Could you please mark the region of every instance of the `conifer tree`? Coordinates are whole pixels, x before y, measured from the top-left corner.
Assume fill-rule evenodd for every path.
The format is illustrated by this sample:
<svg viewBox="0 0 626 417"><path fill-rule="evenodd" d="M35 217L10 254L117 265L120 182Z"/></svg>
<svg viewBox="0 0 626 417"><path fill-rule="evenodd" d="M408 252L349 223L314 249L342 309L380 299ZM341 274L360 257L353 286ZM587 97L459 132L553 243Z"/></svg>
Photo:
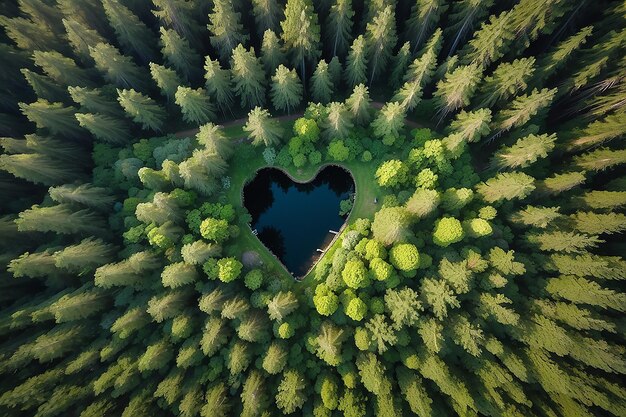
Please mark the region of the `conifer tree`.
<svg viewBox="0 0 626 417"><path fill-rule="evenodd" d="M249 112L247 123L243 126L244 131L249 133L253 140L252 144L257 145L263 144L267 147L280 143L283 131L283 129L279 126L277 121L272 119L268 110L256 107Z"/></svg>
<svg viewBox="0 0 626 417"><path fill-rule="evenodd" d="M272 77L272 85L270 94L274 108L283 111L287 111L287 114L290 114L291 109L297 107L300 103L302 99L303 88L299 78L295 70L290 70L281 64L276 70L275 74Z"/></svg>
<svg viewBox="0 0 626 417"><path fill-rule="evenodd" d="M351 113L354 120L357 124L364 125L368 123L371 117L371 101L368 88L364 84L360 84L355 86L351 95L347 98L345 103L347 108Z"/></svg>
<svg viewBox="0 0 626 417"><path fill-rule="evenodd" d="M265 95L266 81L264 71L259 59L255 56L254 48L247 50L240 44L232 51L232 57L231 68L235 94L241 99L242 107L248 108L265 104Z"/></svg>
<svg viewBox="0 0 626 417"><path fill-rule="evenodd" d="M366 76L368 62L367 53L367 45L364 36L360 35L353 40L347 59L344 74L345 80L350 87L355 87L359 84L363 84L367 82L367 74Z"/></svg>
<svg viewBox="0 0 626 417"><path fill-rule="evenodd" d="M66 86L92 86L93 82L86 71L77 66L75 62L71 59L66 57L59 53L50 51L45 52L41 51L33 51L33 60L36 66L40 67L44 72L47 75L61 85Z"/></svg>
<svg viewBox="0 0 626 417"><path fill-rule="evenodd" d="M76 113L75 116L81 127L86 129L95 137L106 142L121 144L128 142L130 138L130 133L127 125L122 120L106 115L95 113Z"/></svg>
<svg viewBox="0 0 626 417"><path fill-rule="evenodd" d="M509 11L504 11L499 16L491 15L488 22L483 22L480 29L475 32L473 37L460 52L461 60L463 64L475 64L479 66L486 67L491 63L497 61L509 50L511 41L515 38L515 34L510 28L511 14Z"/></svg>
<svg viewBox="0 0 626 417"><path fill-rule="evenodd" d="M90 45L95 45L99 43L104 43L107 41L94 28L85 25L75 18L63 18L62 21L66 31L68 40L76 55L80 57L81 61L86 64L92 64L93 60L90 55L89 48Z"/></svg>
<svg viewBox="0 0 626 417"><path fill-rule="evenodd" d="M325 60L320 60L310 80L310 86L312 98L317 102L324 104L328 103L330 100L334 90L333 85L329 71L328 65Z"/></svg>
<svg viewBox="0 0 626 417"><path fill-rule="evenodd" d="M181 108L183 119L188 122L198 124L198 125L206 123L215 118L214 108L205 90L201 88L195 89L179 86L175 94L175 101Z"/></svg>
<svg viewBox="0 0 626 417"><path fill-rule="evenodd" d="M225 113L225 108L230 110L233 103L233 96L230 72L226 69L223 69L218 60L212 60L207 55L204 66L205 74L205 86L209 95L215 98L217 106L221 109L222 113Z"/></svg>
<svg viewBox="0 0 626 417"><path fill-rule="evenodd" d="M195 75L200 64L201 59L197 52L191 47L188 39L181 36L174 30L167 29L160 27L160 40L161 52L167 62L181 74L184 78L189 79Z"/></svg>
<svg viewBox="0 0 626 417"><path fill-rule="evenodd" d="M400 87L402 79L403 79L411 62L411 44L407 40L403 45L398 51L392 60L393 69L390 78L390 85L394 88Z"/></svg>
<svg viewBox="0 0 626 417"><path fill-rule="evenodd" d="M176 71L165 66L150 62L149 65L151 76L161 91L161 94L166 97L168 101L172 101L178 88L182 83Z"/></svg>
<svg viewBox="0 0 626 417"><path fill-rule="evenodd" d="M232 50L239 44L245 44L250 37L243 32L243 27L241 23L241 14L235 11L233 2L225 0L216 0L213 5L213 8L208 17L209 22L207 26L211 34L210 39L211 44L218 52L222 61L226 61L230 56Z"/></svg>
<svg viewBox="0 0 626 417"><path fill-rule="evenodd" d="M108 209L114 203L115 199L105 188L93 186L92 184L86 183L80 185L70 184L64 184L60 186L52 187L48 190L51 199L59 203L70 203L79 204L97 209L104 210Z"/></svg>
<svg viewBox="0 0 626 417"><path fill-rule="evenodd" d="M445 79L438 82L434 96L437 100L437 106L441 115L440 121L448 114L468 105L476 89L481 77L481 68L474 65L460 66L450 73L446 74Z"/></svg>
<svg viewBox="0 0 626 417"><path fill-rule="evenodd" d="M279 65L285 63L285 55L282 49L279 38L273 30L267 29L263 34L261 46L261 59L267 74L273 74Z"/></svg>
<svg viewBox="0 0 626 417"><path fill-rule="evenodd" d="M276 0L252 0L253 10L257 31L259 36L264 34L267 30L274 31L278 30L279 23L283 13L282 5Z"/></svg>
<svg viewBox="0 0 626 417"><path fill-rule="evenodd" d="M150 129L159 131L163 125L166 115L165 110L152 99L134 90L118 90L118 101L124 110L136 123L140 123L143 129Z"/></svg>
<svg viewBox="0 0 626 417"><path fill-rule="evenodd" d="M583 28L577 33L562 41L550 51L540 57L537 66L538 70L535 74L535 79L538 83L542 83L568 63L571 58L581 46L585 44L587 39L591 34L593 29L590 25Z"/></svg>
<svg viewBox="0 0 626 417"><path fill-rule="evenodd" d="M283 372L283 377L278 387L278 392L276 395L276 404L278 408L286 414L290 414L302 408L306 400L305 386L304 379L299 370L292 369Z"/></svg>
<svg viewBox="0 0 626 417"><path fill-rule="evenodd" d="M406 21L408 37L412 43L415 51L419 48L438 22L441 16L448 8L444 1L440 0L417 0L411 9L411 15Z"/></svg>
<svg viewBox="0 0 626 417"><path fill-rule="evenodd" d="M535 188L534 179L530 176L520 172L513 172L509 173L501 173L480 184L476 187L478 192L487 202L491 203L505 199L508 200L520 198L524 198L530 194Z"/></svg>
<svg viewBox="0 0 626 417"><path fill-rule="evenodd" d="M602 171L609 168L626 163L626 150L622 149L613 150L609 148L599 148L595 150L575 157L573 162L576 166L588 171Z"/></svg>
<svg viewBox="0 0 626 417"><path fill-rule="evenodd" d="M453 39L448 54L450 57L455 53L460 43L465 40L468 34L471 33L476 23L481 21L487 14L488 9L493 5L494 0L462 0L451 5L451 10L449 14L449 21L446 30L454 35L450 37L446 34L446 38Z"/></svg>
<svg viewBox="0 0 626 417"><path fill-rule="evenodd" d="M508 108L504 109L497 114L494 121L496 125L501 131L505 131L522 126L541 111L549 106L553 99L557 90L555 89L550 90L546 88L541 90L534 89L530 94L519 96L513 100Z"/></svg>
<svg viewBox="0 0 626 417"><path fill-rule="evenodd" d="M375 135L382 138L397 138L400 134L404 126L404 121L406 113L406 109L400 103L394 102L390 102L385 104L371 124L371 126Z"/></svg>
<svg viewBox="0 0 626 417"><path fill-rule="evenodd" d="M532 134L518 140L513 146L507 147L503 147L495 153L492 159L492 165L501 169L512 168L525 168L537 161L538 159L547 157L548 153L554 148L556 139L556 134L548 135L549 134L536 135Z"/></svg>
<svg viewBox="0 0 626 417"><path fill-rule="evenodd" d="M335 0L330 8L326 22L326 26L325 37L330 45L333 56L343 56L346 52L350 43L354 12L351 0Z"/></svg>
<svg viewBox="0 0 626 417"><path fill-rule="evenodd" d="M34 92L37 97L54 102L67 102L67 92L53 80L50 77L33 72L26 68L22 68L20 71Z"/></svg>
<svg viewBox="0 0 626 417"><path fill-rule="evenodd" d="M333 102L328 105L328 114L323 124L323 135L329 140L338 138L342 139L346 137L353 126L352 119L352 113L349 111L344 103Z"/></svg>
<svg viewBox="0 0 626 417"><path fill-rule="evenodd" d="M117 95L115 89L106 87L108 88L100 88L92 89L84 87L68 87L68 91L73 101L79 104L91 113L99 113L114 116L119 116L123 114L123 110L121 109L117 100Z"/></svg>
<svg viewBox="0 0 626 417"><path fill-rule="evenodd" d="M371 22L368 22L366 29L366 42L369 59L369 63L371 68L369 78L370 85L387 64L391 56L391 52L397 41L395 17L395 12L391 6L386 7L375 15Z"/></svg>
<svg viewBox="0 0 626 417"><path fill-rule="evenodd" d="M120 88L135 88L141 90L145 87L145 78L140 68L128 57L123 55L112 45L105 43L99 43L94 46L89 48L91 56L95 62L95 66L102 74L106 80Z"/></svg>
<svg viewBox="0 0 626 417"><path fill-rule="evenodd" d="M171 27L181 36L187 38L193 38L199 28L193 17L195 5L184 0L151 0L155 8L151 12L167 27Z"/></svg>
<svg viewBox="0 0 626 417"><path fill-rule="evenodd" d="M156 39L153 33L143 22L118 0L103 0L103 7L109 22L115 31L118 40L126 51L134 53L145 63L155 60L155 53Z"/></svg>
<svg viewBox="0 0 626 417"><path fill-rule="evenodd" d="M480 107L491 107L514 96L518 93L526 90L528 81L530 80L534 72L535 58L522 58L509 62L501 63L490 76L486 77L479 90L480 95L477 99L480 103Z"/></svg>
<svg viewBox="0 0 626 417"><path fill-rule="evenodd" d="M58 204L58 205L47 207L42 207L35 205L28 209L20 213L16 223L19 231L38 231L43 232L52 231L61 234L82 234L86 235L95 234L102 234L106 228L103 219L97 214L89 209L73 210L71 206L67 204Z"/></svg>
<svg viewBox="0 0 626 417"><path fill-rule="evenodd" d="M42 99L40 99L35 102L27 104L25 103L19 103L19 107L22 113L32 122L36 124L38 128L45 128L54 134L64 135L71 137L81 137L84 133L74 116L77 108L71 107L67 107L60 103L51 103Z"/></svg>
<svg viewBox="0 0 626 417"><path fill-rule="evenodd" d="M196 134L196 138L200 144L204 145L207 150L218 155L225 160L226 160L234 153L233 144L230 139L225 136L222 127L209 123L204 125L200 126L198 133Z"/></svg>
<svg viewBox="0 0 626 417"><path fill-rule="evenodd" d="M288 0L284 10L285 17L281 24L282 33L281 37L284 43L285 48L291 55L292 63L294 67L300 67L301 77L305 86L307 81L306 72L306 62L316 60L320 54L320 29L318 21L318 17L311 0Z"/></svg>
<svg viewBox="0 0 626 417"><path fill-rule="evenodd" d="M491 110L486 108L484 108L471 112L461 111L451 123L450 126L451 131L461 134L463 139L468 142L475 142L490 132Z"/></svg>

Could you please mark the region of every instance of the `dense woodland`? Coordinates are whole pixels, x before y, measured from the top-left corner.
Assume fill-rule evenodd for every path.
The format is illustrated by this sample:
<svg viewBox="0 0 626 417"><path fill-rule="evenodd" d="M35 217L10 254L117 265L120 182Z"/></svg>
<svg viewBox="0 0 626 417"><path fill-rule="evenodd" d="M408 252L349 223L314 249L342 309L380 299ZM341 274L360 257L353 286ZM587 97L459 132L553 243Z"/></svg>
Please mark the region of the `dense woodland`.
<svg viewBox="0 0 626 417"><path fill-rule="evenodd" d="M4 416L279 416L448 416L626 416L624 325L626 263L623 233L626 229L625 3L621 1L525 0L14 0L0 3L0 414ZM261 166L276 166L295 175L331 163L370 175L357 182L357 197L341 206L345 214L354 206L341 235L301 283L289 276L279 262L251 246L250 216L241 202L241 186ZM371 214L357 200L367 189L381 197Z"/></svg>

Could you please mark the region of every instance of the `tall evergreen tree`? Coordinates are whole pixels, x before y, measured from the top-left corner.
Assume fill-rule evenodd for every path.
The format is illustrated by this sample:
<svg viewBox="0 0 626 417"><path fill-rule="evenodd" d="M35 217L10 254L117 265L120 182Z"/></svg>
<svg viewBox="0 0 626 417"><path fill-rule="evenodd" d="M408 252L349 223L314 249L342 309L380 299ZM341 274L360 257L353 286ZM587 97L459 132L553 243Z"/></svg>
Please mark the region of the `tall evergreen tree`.
<svg viewBox="0 0 626 417"><path fill-rule="evenodd" d="M310 84L311 94L314 101L324 104L329 102L333 94L334 90L328 66L325 60L320 60L310 80Z"/></svg>
<svg viewBox="0 0 626 417"><path fill-rule="evenodd" d="M124 110L136 123L140 123L144 129L160 130L166 118L166 111L152 99L134 90L118 90L118 101Z"/></svg>
<svg viewBox="0 0 626 417"><path fill-rule="evenodd" d="M369 80L370 86L373 81L387 64L391 56L394 47L397 41L395 17L395 12L391 6L387 6L375 15L371 22L368 23L366 29L366 42L371 70L370 71Z"/></svg>
<svg viewBox="0 0 626 417"><path fill-rule="evenodd" d="M233 103L233 96L231 78L231 74L227 69L223 69L218 60L213 60L207 55L204 66L205 74L205 86L210 96L214 97L217 105L224 114L226 109L230 110Z"/></svg>
<svg viewBox="0 0 626 417"><path fill-rule="evenodd" d="M354 12L351 0L335 0L331 7L326 20L326 24L325 37L330 45L333 56L343 56L346 52L350 43Z"/></svg>
<svg viewBox="0 0 626 417"><path fill-rule="evenodd" d="M412 42L415 52L420 47L438 22L443 13L447 10L448 7L443 0L417 0L411 9L411 14L409 18L406 22L408 39Z"/></svg>
<svg viewBox="0 0 626 417"><path fill-rule="evenodd" d="M211 34L210 39L211 44L218 52L222 61L226 61L230 56L232 50L239 44L245 44L250 37L243 32L243 27L241 23L241 14L235 11L233 2L225 0L215 0L212 11L208 16L209 22L207 26Z"/></svg>
<svg viewBox="0 0 626 417"><path fill-rule="evenodd" d="M156 39L152 31L135 15L123 4L118 0L103 0L102 4L109 22L115 31L118 40L125 50L133 53L137 56L145 63L150 61L154 61L156 55L155 51Z"/></svg>
<svg viewBox="0 0 626 417"><path fill-rule="evenodd" d="M106 80L120 88L135 88L141 90L145 88L145 78L141 69L128 57L123 55L112 45L104 43L99 43L92 47L90 45L90 53L95 63L96 68L100 71Z"/></svg>
<svg viewBox="0 0 626 417"><path fill-rule="evenodd" d="M191 78L196 74L201 61L199 54L190 46L189 42L186 38L181 37L176 31L160 27L160 38L161 52L168 63L187 79Z"/></svg>
<svg viewBox="0 0 626 417"><path fill-rule="evenodd" d="M95 137L106 142L121 144L128 142L131 137L130 132L127 125L120 119L103 114L93 113L75 113L75 116L81 126L86 129Z"/></svg>
<svg viewBox="0 0 626 417"><path fill-rule="evenodd" d="M290 70L281 64L277 69L274 76L272 76L272 86L270 94L274 108L283 111L287 111L288 115L291 110L299 105L302 99L303 88L299 78L295 70Z"/></svg>
<svg viewBox="0 0 626 417"><path fill-rule="evenodd" d="M188 122L200 125L208 122L215 117L214 108L205 90L201 88L195 89L179 86L175 94L175 101L181 108L184 120Z"/></svg>
<svg viewBox="0 0 626 417"><path fill-rule="evenodd" d="M254 49L246 50L240 43L232 52L231 68L235 94L241 99L242 107L249 108L261 105L265 103L265 93L266 83L265 74L259 58L256 57Z"/></svg>
<svg viewBox="0 0 626 417"><path fill-rule="evenodd" d="M318 17L311 0L288 0L285 9L285 18L281 23L282 32L281 37L284 43L285 48L291 55L292 62L294 67L300 67L301 77L305 85L307 81L306 72L306 62L316 60L320 54L320 29L318 21Z"/></svg>
<svg viewBox="0 0 626 417"><path fill-rule="evenodd" d="M365 39L363 35L359 35L352 43L347 59L345 68L344 77L348 85L354 88L357 84L363 84L367 82L367 74L366 76L368 62L367 55L367 47Z"/></svg>
<svg viewBox="0 0 626 417"><path fill-rule="evenodd" d="M252 144L257 145L263 144L266 146L271 146L280 143L283 131L276 120L272 120L270 113L265 109L258 107L256 107L249 112L247 121L243 128L247 132L249 133L253 140Z"/></svg>
<svg viewBox="0 0 626 417"><path fill-rule="evenodd" d="M276 0L252 0L253 10L258 36L263 35L268 30L276 32L283 14L282 5Z"/></svg>
<svg viewBox="0 0 626 417"><path fill-rule="evenodd" d="M261 47L261 58L267 74L273 74L278 66L285 63L285 56L279 39L274 31L269 29L264 32Z"/></svg>
<svg viewBox="0 0 626 417"><path fill-rule="evenodd" d="M149 67L152 78L155 82L161 91L161 94L166 97L168 101L173 101L177 88L181 85L181 81L176 71L165 66L150 62Z"/></svg>

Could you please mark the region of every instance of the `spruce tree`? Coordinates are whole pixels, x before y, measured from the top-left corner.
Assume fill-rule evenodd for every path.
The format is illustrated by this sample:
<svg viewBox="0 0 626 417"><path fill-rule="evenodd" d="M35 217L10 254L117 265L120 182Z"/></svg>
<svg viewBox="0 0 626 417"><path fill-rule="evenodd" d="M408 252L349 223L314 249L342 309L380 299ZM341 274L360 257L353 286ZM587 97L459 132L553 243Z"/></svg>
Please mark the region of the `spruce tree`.
<svg viewBox="0 0 626 417"><path fill-rule="evenodd" d="M285 9L285 19L280 23L282 31L281 37L284 43L285 48L290 53L293 66L300 68L301 77L305 85L307 81L306 72L306 62L316 60L320 54L320 29L318 21L318 17L311 0L288 0Z"/></svg>
<svg viewBox="0 0 626 417"><path fill-rule="evenodd" d="M346 52L350 43L354 12L351 0L335 0L330 8L326 22L326 26L325 37L331 47L331 52L333 56L343 56Z"/></svg>
<svg viewBox="0 0 626 417"><path fill-rule="evenodd" d="M230 72L226 69L223 69L217 60L212 60L207 55L204 66L205 74L205 86L210 96L214 97L218 107L224 114L226 109L230 110L233 103L233 96L231 78Z"/></svg>
<svg viewBox="0 0 626 417"><path fill-rule="evenodd" d="M243 109L261 105L265 103L265 96L266 80L264 71L260 61L255 54L254 47L247 51L240 43L232 52L232 59L231 64L232 78L234 85L233 89L235 93L241 100Z"/></svg>
<svg viewBox="0 0 626 417"><path fill-rule="evenodd" d="M268 29L263 33L263 37L261 45L261 59L265 68L266 73L273 74L278 66L285 63L285 57L280 40L273 30Z"/></svg>
<svg viewBox="0 0 626 417"><path fill-rule="evenodd" d="M263 35L267 30L274 31L278 30L279 23L283 13L282 5L276 0L252 0L253 9L253 13L255 20L258 35Z"/></svg>
<svg viewBox="0 0 626 417"><path fill-rule="evenodd" d="M334 90L333 85L329 71L328 65L325 60L320 60L310 80L310 89L313 100L320 103L325 104L329 102Z"/></svg>
<svg viewBox="0 0 626 417"><path fill-rule="evenodd" d="M166 115L165 110L152 99L134 90L118 90L118 101L129 117L132 117L133 121L141 124L143 129L150 129L159 131L163 125Z"/></svg>
<svg viewBox="0 0 626 417"><path fill-rule="evenodd" d="M364 84L356 85L351 95L346 99L345 103L348 110L350 111L355 122L362 125L368 123L371 117L371 101L368 88Z"/></svg>
<svg viewBox="0 0 626 417"><path fill-rule="evenodd" d="M414 47L414 51L417 51L424 41L430 34L434 27L438 22L441 16L448 8L444 1L438 0L417 0L411 9L411 15L406 21L408 37Z"/></svg>
<svg viewBox="0 0 626 417"><path fill-rule="evenodd" d="M286 111L289 115L292 108L296 108L300 103L302 99L303 88L299 78L295 70L290 70L281 64L276 70L275 74L272 77L272 85L270 94L274 108L275 108L281 111Z"/></svg>
<svg viewBox="0 0 626 417"><path fill-rule="evenodd" d="M245 44L250 37L243 32L243 27L240 22L241 18L241 14L235 11L233 2L225 0L215 0L212 11L208 16L209 22L207 26L211 34L210 39L211 44L218 52L222 61L226 61L230 56L232 50L239 44Z"/></svg>
<svg viewBox="0 0 626 417"><path fill-rule="evenodd" d="M397 41L395 15L393 8L388 6L375 15L371 22L367 24L365 37L369 59L370 68L369 81L370 85L387 64L391 56L391 52Z"/></svg>
<svg viewBox="0 0 626 417"><path fill-rule="evenodd" d="M179 86L175 94L175 101L181 108L184 120L190 123L198 124L198 125L206 123L215 118L214 108L205 90L201 88L195 89Z"/></svg>
<svg viewBox="0 0 626 417"><path fill-rule="evenodd" d="M367 82L367 74L366 76L368 62L367 55L367 47L365 39L363 35L359 35L352 43L347 59L345 68L344 77L348 85L354 88L357 84L363 84Z"/></svg>
<svg viewBox="0 0 626 417"><path fill-rule="evenodd" d="M173 101L177 88L181 85L181 81L176 71L165 66L150 62L149 67L152 78L155 82L161 91L161 94L166 97L168 101Z"/></svg>
<svg viewBox="0 0 626 417"><path fill-rule="evenodd" d="M81 126L86 129L95 137L106 142L121 144L128 142L131 136L127 125L122 120L104 114L92 113L75 113L75 116Z"/></svg>
<svg viewBox="0 0 626 417"><path fill-rule="evenodd" d="M145 78L141 69L128 57L123 55L112 45L105 43L99 43L94 46L89 48L91 56L95 62L95 66L99 70L106 80L120 88L135 88L141 90L145 88Z"/></svg>
<svg viewBox="0 0 626 417"><path fill-rule="evenodd" d="M145 63L154 60L156 55L155 50L156 42L156 38L151 30L130 10L118 0L103 0L103 7L109 22L115 31L118 40L125 50L133 53L141 59Z"/></svg>
<svg viewBox="0 0 626 417"><path fill-rule="evenodd" d="M174 68L186 79L191 79L197 73L197 69L200 65L201 59L197 52L191 47L189 41L180 35L176 31L160 27L160 39L161 53L169 64Z"/></svg>
<svg viewBox="0 0 626 417"><path fill-rule="evenodd" d="M247 121L243 128L247 132L249 133L253 140L252 143L256 145L264 144L266 147L280 143L283 130L279 125L277 121L272 119L270 113L265 109L258 107L256 107L249 112Z"/></svg>

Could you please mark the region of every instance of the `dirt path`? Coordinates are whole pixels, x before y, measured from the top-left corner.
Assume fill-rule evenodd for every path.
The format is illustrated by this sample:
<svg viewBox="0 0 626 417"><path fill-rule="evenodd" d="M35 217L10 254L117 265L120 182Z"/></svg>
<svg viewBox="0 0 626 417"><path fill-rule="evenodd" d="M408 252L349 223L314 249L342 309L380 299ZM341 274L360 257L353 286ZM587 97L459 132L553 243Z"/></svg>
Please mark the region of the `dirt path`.
<svg viewBox="0 0 626 417"><path fill-rule="evenodd" d="M190 137L195 136L200 129L196 128L186 130L177 132L174 135L178 138ZM235 119L222 124L221 126L225 128L230 127L246 124L247 118L238 118L240 119ZM296 120L298 118L303 116L304 112L300 112L294 114L275 117L275 119L282 121ZM419 128L424 126L410 119L405 119L405 124L410 127L415 128ZM375 101L370 104L376 109L381 109L385 103Z"/></svg>

